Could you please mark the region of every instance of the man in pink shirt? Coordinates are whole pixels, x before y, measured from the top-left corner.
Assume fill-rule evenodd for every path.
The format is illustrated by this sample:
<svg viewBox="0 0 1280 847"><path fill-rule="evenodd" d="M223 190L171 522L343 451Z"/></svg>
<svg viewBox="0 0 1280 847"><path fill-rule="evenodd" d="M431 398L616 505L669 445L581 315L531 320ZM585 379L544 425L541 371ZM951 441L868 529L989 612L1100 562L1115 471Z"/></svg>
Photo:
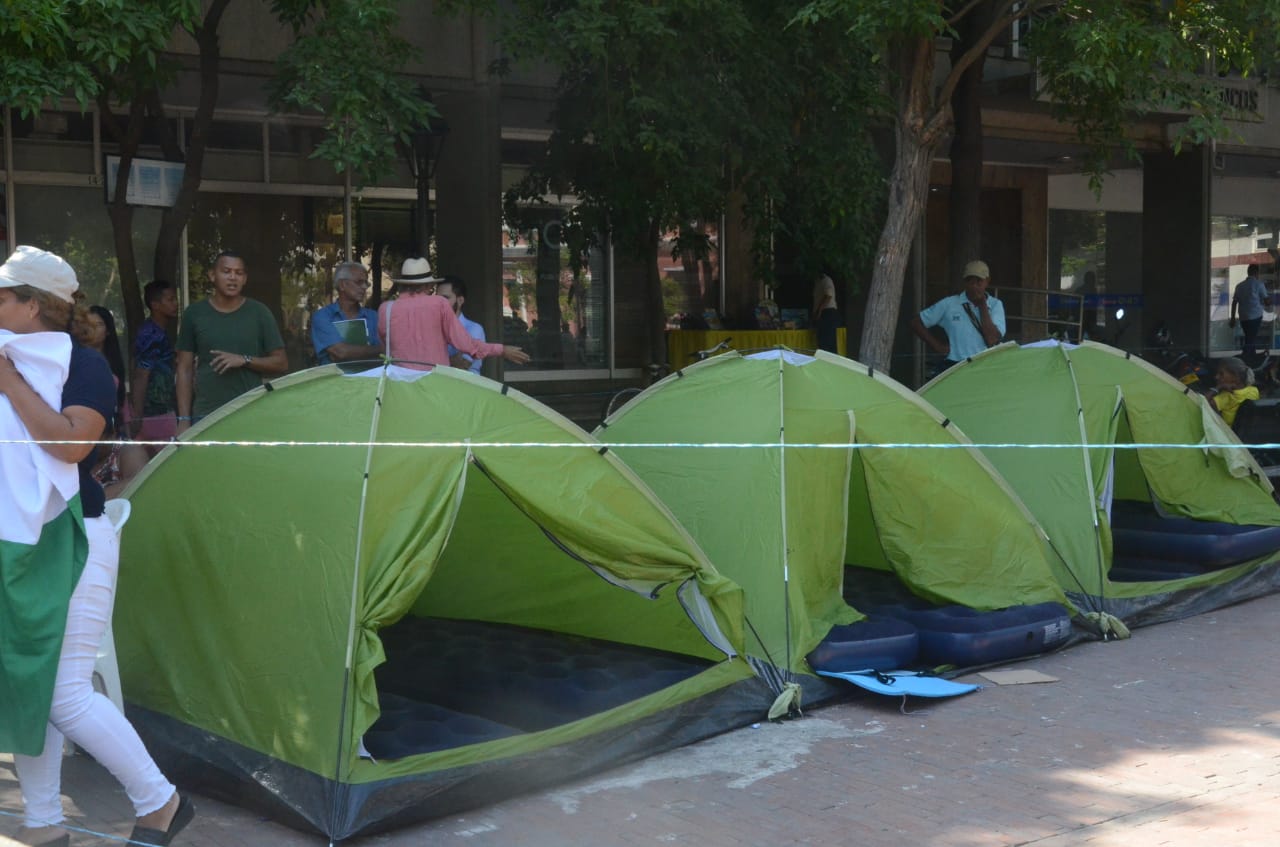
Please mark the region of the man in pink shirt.
<svg viewBox="0 0 1280 847"><path fill-rule="evenodd" d="M448 301L434 294L434 285L442 279L433 276L429 262L424 258L409 258L404 261L399 275L391 277L399 291L397 299L382 303L378 311L378 332L387 344L387 357L406 367L424 370L434 366L446 366L450 364L448 345L475 358L483 358L497 355L515 364L525 364L531 359L520 347L478 341L469 335L452 310Z"/></svg>

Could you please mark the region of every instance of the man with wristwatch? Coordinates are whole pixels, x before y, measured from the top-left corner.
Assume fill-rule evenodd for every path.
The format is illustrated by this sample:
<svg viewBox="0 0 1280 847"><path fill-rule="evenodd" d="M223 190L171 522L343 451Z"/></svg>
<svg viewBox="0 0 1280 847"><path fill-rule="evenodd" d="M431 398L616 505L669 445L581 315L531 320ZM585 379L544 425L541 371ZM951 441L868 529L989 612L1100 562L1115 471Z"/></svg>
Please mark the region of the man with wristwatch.
<svg viewBox="0 0 1280 847"><path fill-rule="evenodd" d="M177 431L180 435L193 423L228 401L261 383L263 377L284 374L288 368L284 342L274 318L264 304L243 295L247 277L244 258L226 250L217 256L208 276L214 289L209 297L188 307L183 315L176 345L176 370Z"/></svg>

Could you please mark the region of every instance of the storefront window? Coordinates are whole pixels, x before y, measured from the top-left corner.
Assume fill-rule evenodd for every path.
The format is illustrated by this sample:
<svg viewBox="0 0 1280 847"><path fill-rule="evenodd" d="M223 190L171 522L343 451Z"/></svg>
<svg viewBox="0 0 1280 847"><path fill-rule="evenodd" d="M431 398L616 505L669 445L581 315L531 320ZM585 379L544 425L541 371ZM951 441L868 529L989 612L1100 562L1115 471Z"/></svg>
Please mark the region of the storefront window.
<svg viewBox="0 0 1280 847"><path fill-rule="evenodd" d="M356 202L354 210L355 229L353 242L357 259L370 269L370 287L366 305L375 308L390 295L392 288L391 277L398 272L405 259L419 254L415 242L414 202L406 201L362 199ZM433 268L437 264L432 256Z"/></svg>
<svg viewBox="0 0 1280 847"><path fill-rule="evenodd" d="M193 302L209 294L208 272L216 255L226 249L245 257L248 278L245 294L266 304L276 318L284 337L291 371L312 366L316 361L310 341L310 320L312 313L331 301L331 270L341 258L344 245L342 205L339 199L220 194L200 194L189 228L189 296Z"/></svg>
<svg viewBox="0 0 1280 847"><path fill-rule="evenodd" d="M502 344L522 346L534 359L524 369L556 370L571 369L595 369L607 367L607 323L608 315L607 276L603 251L592 249L580 269L575 269L563 238L559 219L550 213L538 229L527 231L505 230L503 251L503 311Z"/></svg>
<svg viewBox="0 0 1280 847"><path fill-rule="evenodd" d="M1141 284L1141 215L1137 213L1088 210L1051 209L1048 216L1049 314L1057 323L1048 324L1047 334L1074 341L1082 337L1129 349L1137 349L1143 345L1141 322L1144 300Z"/></svg>
<svg viewBox="0 0 1280 847"><path fill-rule="evenodd" d="M683 232L666 232L659 245L658 266L662 287L666 325L668 329L704 329L717 318L721 303L720 261L717 224L696 223Z"/></svg>
<svg viewBox="0 0 1280 847"><path fill-rule="evenodd" d="M1277 249L1280 245L1280 219L1236 216L1212 216L1211 221L1211 264L1209 290L1209 353L1238 353L1243 347L1239 321L1234 328L1229 325L1231 299L1237 286L1246 279L1248 265L1259 265L1259 277L1273 293L1273 302L1280 281L1277 277ZM1277 348L1275 312L1274 308L1265 311L1259 337L1260 345L1269 348Z"/></svg>
<svg viewBox="0 0 1280 847"><path fill-rule="evenodd" d="M16 110L11 114L14 143L13 158L15 171L65 171L87 173L94 169L92 142L93 136L93 114L74 111L47 110L32 116L22 116Z"/></svg>

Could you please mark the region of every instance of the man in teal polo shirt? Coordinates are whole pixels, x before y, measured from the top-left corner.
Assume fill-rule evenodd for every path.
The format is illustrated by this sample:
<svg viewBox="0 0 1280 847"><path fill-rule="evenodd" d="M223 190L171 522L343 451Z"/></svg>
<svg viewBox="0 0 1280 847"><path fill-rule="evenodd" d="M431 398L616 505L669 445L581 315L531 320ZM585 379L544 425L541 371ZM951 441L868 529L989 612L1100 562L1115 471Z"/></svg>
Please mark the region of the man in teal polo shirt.
<svg viewBox="0 0 1280 847"><path fill-rule="evenodd" d="M289 369L284 342L274 318L264 304L243 296L247 275L244 259L236 253L225 251L217 256L209 275L214 291L208 298L192 304L183 314L176 347L177 432L181 434L193 423L228 401L261 384L263 377L283 374Z"/></svg>

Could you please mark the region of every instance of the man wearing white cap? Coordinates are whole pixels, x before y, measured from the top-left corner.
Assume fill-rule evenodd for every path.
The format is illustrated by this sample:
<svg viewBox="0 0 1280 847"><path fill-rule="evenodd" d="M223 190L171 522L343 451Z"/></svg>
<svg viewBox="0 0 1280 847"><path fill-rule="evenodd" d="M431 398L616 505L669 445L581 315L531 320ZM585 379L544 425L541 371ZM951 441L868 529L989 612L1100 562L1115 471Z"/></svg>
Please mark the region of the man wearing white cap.
<svg viewBox="0 0 1280 847"><path fill-rule="evenodd" d="M1006 331L1005 313L1001 301L987 293L990 277L989 269L985 261L975 260L966 264L963 274L963 291L938 301L911 319L910 328L931 349L945 358L947 366L960 362L1000 342ZM940 325L948 339L944 342L928 329Z"/></svg>
<svg viewBox="0 0 1280 847"><path fill-rule="evenodd" d="M391 276L399 292L397 299L382 303L378 313L378 334L386 341L388 357L409 368L422 369L450 364L449 345L474 358L499 356L515 364L526 364L530 357L518 347L480 341L472 337L459 321L447 300L434 294L434 285L444 280L434 276L426 258L409 258L404 261L399 275Z"/></svg>

